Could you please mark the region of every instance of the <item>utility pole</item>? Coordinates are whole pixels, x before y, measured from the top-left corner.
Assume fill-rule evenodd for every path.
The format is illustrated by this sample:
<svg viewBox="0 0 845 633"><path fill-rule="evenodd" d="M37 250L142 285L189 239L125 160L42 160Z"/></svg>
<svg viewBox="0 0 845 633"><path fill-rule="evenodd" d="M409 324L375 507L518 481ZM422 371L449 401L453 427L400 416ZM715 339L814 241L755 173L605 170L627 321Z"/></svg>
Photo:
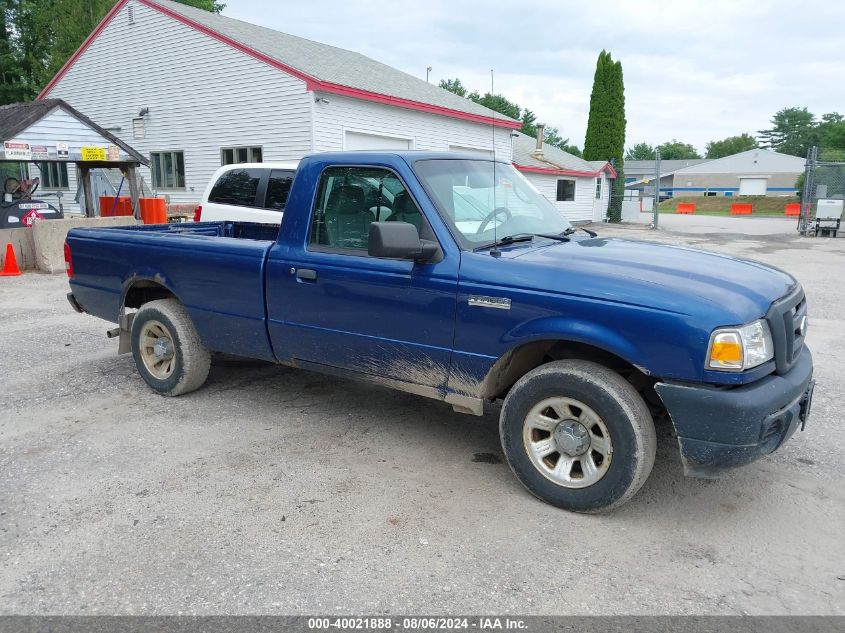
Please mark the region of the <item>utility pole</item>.
<svg viewBox="0 0 845 633"><path fill-rule="evenodd" d="M655 174L654 178L655 188L655 192L653 206L653 217L652 228L657 230L659 215L658 207L660 196L659 192L660 188L660 165L661 161L660 154L660 150L656 148L655 155Z"/></svg>
<svg viewBox="0 0 845 633"><path fill-rule="evenodd" d="M432 66L427 66L426 71L426 81L428 84L429 80L429 75L432 70Z"/></svg>

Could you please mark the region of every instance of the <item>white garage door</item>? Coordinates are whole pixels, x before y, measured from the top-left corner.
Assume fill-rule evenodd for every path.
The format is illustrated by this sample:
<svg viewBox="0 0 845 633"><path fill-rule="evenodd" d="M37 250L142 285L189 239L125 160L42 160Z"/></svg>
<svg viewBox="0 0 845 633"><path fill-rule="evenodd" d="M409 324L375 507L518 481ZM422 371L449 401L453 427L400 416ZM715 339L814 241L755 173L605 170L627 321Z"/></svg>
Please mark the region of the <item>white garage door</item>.
<svg viewBox="0 0 845 633"><path fill-rule="evenodd" d="M765 195L767 190L767 178L740 178L739 196L748 195Z"/></svg>
<svg viewBox="0 0 845 633"><path fill-rule="evenodd" d="M493 158L493 151L491 150L467 147L458 145L449 145L449 152L459 152L489 158Z"/></svg>
<svg viewBox="0 0 845 633"><path fill-rule="evenodd" d="M411 149L411 139L384 136L355 132L346 132L345 137L345 150L407 150Z"/></svg>

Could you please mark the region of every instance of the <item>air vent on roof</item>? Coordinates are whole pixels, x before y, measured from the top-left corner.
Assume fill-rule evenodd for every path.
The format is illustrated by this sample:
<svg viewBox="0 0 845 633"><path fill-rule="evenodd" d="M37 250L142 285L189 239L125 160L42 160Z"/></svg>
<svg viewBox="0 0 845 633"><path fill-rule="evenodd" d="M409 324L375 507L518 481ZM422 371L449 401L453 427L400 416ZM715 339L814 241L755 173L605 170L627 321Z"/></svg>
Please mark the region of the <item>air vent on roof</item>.
<svg viewBox="0 0 845 633"><path fill-rule="evenodd" d="M131 25L135 23L134 12L134 7L131 3L127 7L127 11L128 23Z"/></svg>

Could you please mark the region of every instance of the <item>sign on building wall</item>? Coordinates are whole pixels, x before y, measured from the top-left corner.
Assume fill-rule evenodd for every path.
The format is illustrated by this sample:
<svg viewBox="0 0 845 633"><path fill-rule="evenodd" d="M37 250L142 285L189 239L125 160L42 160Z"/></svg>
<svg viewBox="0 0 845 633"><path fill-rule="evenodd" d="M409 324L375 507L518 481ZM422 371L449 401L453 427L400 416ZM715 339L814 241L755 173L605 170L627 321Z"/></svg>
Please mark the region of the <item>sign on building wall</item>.
<svg viewBox="0 0 845 633"><path fill-rule="evenodd" d="M30 160L32 155L30 145L26 143L4 142L5 160Z"/></svg>

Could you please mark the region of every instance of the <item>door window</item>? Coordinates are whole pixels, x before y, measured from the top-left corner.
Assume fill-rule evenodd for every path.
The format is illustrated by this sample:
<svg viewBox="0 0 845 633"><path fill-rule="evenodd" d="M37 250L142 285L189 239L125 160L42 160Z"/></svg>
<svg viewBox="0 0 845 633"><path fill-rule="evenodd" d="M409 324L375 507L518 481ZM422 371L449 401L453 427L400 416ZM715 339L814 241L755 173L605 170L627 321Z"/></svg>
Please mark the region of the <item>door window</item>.
<svg viewBox="0 0 845 633"><path fill-rule="evenodd" d="M211 191L209 197L209 202L214 203L241 206L255 206L257 189L262 175L262 169L235 169L224 173L220 176Z"/></svg>
<svg viewBox="0 0 845 633"><path fill-rule="evenodd" d="M421 231L423 227L423 216L396 174L386 169L358 167L333 167L325 170L321 176L310 234L310 244L314 246L341 249L367 250L370 224L375 221L399 221L411 223Z"/></svg>

